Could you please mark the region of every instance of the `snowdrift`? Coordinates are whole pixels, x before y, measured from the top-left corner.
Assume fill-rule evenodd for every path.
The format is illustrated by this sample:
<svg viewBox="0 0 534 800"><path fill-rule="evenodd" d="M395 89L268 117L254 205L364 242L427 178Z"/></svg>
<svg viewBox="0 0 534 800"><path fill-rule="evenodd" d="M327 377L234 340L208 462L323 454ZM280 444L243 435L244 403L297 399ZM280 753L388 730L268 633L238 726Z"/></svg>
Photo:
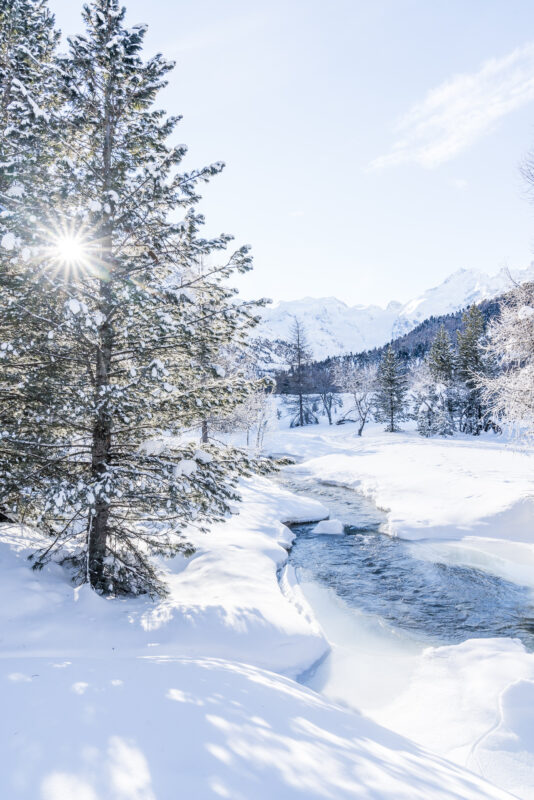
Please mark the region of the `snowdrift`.
<svg viewBox="0 0 534 800"><path fill-rule="evenodd" d="M26 659L24 665L6 659L2 663L4 689L2 743L4 797L14 800L175 800L179 797L193 800L254 800L331 798L354 800L504 800L511 796L361 716L340 708L290 680L255 667L217 659L152 658L133 659L115 657L58 662L48 659Z"/></svg>

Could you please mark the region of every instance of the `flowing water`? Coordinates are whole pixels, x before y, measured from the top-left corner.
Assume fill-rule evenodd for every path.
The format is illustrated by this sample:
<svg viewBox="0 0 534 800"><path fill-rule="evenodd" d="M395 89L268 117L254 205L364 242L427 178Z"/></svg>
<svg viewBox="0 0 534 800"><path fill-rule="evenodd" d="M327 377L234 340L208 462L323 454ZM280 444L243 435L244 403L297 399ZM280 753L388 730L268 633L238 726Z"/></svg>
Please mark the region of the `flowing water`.
<svg viewBox="0 0 534 800"><path fill-rule="evenodd" d="M297 535L289 557L302 585L318 585L329 589L346 609L352 609L355 614L373 616L377 622L427 644L455 644L470 638L491 637L518 637L529 650L534 650L534 606L532 589L524 587L484 570L464 565L430 561L417 555L422 543L407 541L380 533L378 529L385 517L369 501L348 489L311 482L300 477L290 470L285 470L279 481L291 491L317 498L328 508L331 516L342 520L345 526L345 535L314 534L312 525L297 525L292 528Z"/></svg>

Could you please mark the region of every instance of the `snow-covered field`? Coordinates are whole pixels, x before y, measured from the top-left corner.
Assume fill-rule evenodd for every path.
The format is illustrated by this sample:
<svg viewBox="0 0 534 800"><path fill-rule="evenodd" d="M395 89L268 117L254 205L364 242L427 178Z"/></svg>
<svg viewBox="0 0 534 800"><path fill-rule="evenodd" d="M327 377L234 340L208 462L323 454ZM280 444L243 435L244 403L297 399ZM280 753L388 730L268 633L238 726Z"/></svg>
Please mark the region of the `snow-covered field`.
<svg viewBox="0 0 534 800"><path fill-rule="evenodd" d="M282 521L319 521L329 514L319 502L290 494L268 480L259 478L244 482L242 513L197 539L198 552L190 559L177 558L165 564L171 593L165 600L103 600L86 589L73 590L60 566L33 574L26 561L33 535L14 526L2 526L0 597L2 673L2 796L12 800L133 800L297 798L373 798L377 800L508 798L507 790L522 798L534 798L534 659L516 640L473 640L457 646L424 648L413 642L397 645L395 632L374 629L372 619L343 626L325 599L298 585L293 570L285 565L292 535ZM295 455L301 461L289 470L363 491L387 511L387 531L416 539L424 558L451 558L530 583L534 554L530 517L531 456L510 450L500 439L423 440L412 433L387 435L374 426L358 441L351 426L322 426L274 432L265 443L268 451ZM329 652L335 674L320 694L294 681ZM351 692L351 682L359 680L369 691ZM320 625L310 606L326 612ZM501 788L492 788L476 771Z"/></svg>

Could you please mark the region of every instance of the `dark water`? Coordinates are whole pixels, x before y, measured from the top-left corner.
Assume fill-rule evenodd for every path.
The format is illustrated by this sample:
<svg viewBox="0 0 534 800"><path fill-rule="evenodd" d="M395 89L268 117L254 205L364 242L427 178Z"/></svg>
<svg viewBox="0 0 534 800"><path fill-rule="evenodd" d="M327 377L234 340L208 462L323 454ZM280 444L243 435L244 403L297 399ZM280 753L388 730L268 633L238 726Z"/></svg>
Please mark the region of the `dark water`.
<svg viewBox="0 0 534 800"><path fill-rule="evenodd" d="M451 644L477 637L518 637L530 650L534 650L534 603L532 590L475 568L455 564L435 563L417 558L417 543L408 542L379 533L377 529L383 517L369 502L348 489L304 483L285 474L280 481L293 491L320 499L329 509L332 517L341 518L345 524L345 536L312 534L313 525L294 526L297 536L290 555L290 562L303 579L316 581L331 588L347 605L382 618L392 625L411 632L434 643Z"/></svg>

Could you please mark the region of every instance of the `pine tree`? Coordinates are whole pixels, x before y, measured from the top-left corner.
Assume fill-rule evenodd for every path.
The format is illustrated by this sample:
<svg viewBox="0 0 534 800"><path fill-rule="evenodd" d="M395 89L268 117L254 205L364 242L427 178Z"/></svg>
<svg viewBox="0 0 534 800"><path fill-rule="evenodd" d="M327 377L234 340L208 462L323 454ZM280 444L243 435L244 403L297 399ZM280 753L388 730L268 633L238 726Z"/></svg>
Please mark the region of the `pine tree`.
<svg viewBox="0 0 534 800"><path fill-rule="evenodd" d="M222 263L199 275L198 264L229 245L227 234L211 240L199 236L203 218L195 212L199 185L221 171L221 163L188 173L178 172L186 147L167 144L179 118L168 117L152 105L172 66L159 55L143 63L141 55L145 26L124 27L125 12L115 0L95 0L82 11L87 33L70 40L70 53L60 61L63 103L58 112L62 152L49 179L46 216L33 216L34 241L28 253L16 249L0 275L1 299L0 340L9 344L2 352L4 369L12 375L18 391L7 399L0 454L0 493L9 507L50 535L50 542L35 556L38 567L55 554L75 567L75 577L102 593L161 592L163 585L149 556L191 549L183 531L189 524L204 529L213 521L224 519L236 494L237 479L257 465L243 452L185 438L184 430L197 428L214 408L229 410L248 396L253 386L240 375L225 380L210 356L236 340L242 342L256 318L250 307L237 304L224 282L231 274L248 270L252 263L246 247L237 249ZM200 366L198 337L202 337L203 362ZM17 341L4 337L16 329Z"/></svg>
<svg viewBox="0 0 534 800"><path fill-rule="evenodd" d="M430 373L436 383L450 384L454 378L455 360L455 356L448 332L442 323L432 343L428 356L428 362Z"/></svg>
<svg viewBox="0 0 534 800"><path fill-rule="evenodd" d="M307 339L305 328L298 318L295 318L291 328L289 345L287 349L287 358L290 364L290 373L289 390L292 397L288 401L292 418L291 428L319 422L310 401L310 385L309 366L312 356L312 351Z"/></svg>
<svg viewBox="0 0 534 800"><path fill-rule="evenodd" d="M463 330L458 331L457 335L458 341L458 370L459 376L470 389L476 386L476 375L484 368L482 339L484 332L484 318L478 306L473 305L463 314Z"/></svg>
<svg viewBox="0 0 534 800"><path fill-rule="evenodd" d="M455 391L456 357L448 333L442 324L433 341L426 360L419 371L420 376L419 384L415 392L416 397L418 429L422 436L440 435L445 436L454 433Z"/></svg>
<svg viewBox="0 0 534 800"><path fill-rule="evenodd" d="M393 349L390 345L385 352L378 369L376 402L378 411L377 415L379 420L387 423L385 430L389 432L394 432L400 430L399 423L407 418L406 400L407 382L405 371Z"/></svg>
<svg viewBox="0 0 534 800"><path fill-rule="evenodd" d="M0 359L17 357L20 335L17 313L13 309L31 305L37 285L44 283L40 273L29 274L27 268L17 269L19 260L28 261L36 238L35 221L46 210L50 171L56 150L57 131L53 126L51 115L57 104L57 72L55 68L55 51L60 36L54 27L54 19L43 0L3 0L0 5L0 252L2 345L0 351ZM17 371L3 365L0 380L0 431L7 425L13 426L21 412L21 390ZM11 485L17 465L14 459L4 477L5 484ZM37 322L36 317L27 315L25 335L29 337ZM0 509L7 511L7 493L0 497ZM8 511L3 518L12 518Z"/></svg>
<svg viewBox="0 0 534 800"><path fill-rule="evenodd" d="M481 393L477 378L485 372L485 366L483 345L484 325L484 318L478 306L473 305L463 314L463 330L459 331L457 335L458 340L457 375L463 386L460 396L461 408L460 429L464 432L476 435L488 426L488 421L484 419L485 410L483 406Z"/></svg>
<svg viewBox="0 0 534 800"><path fill-rule="evenodd" d="M13 249L15 236L28 232L28 219L17 212L23 207L27 210L28 194L37 195L42 186L46 160L51 158L52 150L51 112L56 102L57 78L54 57L60 34L54 29L54 19L44 0L3 0L0 4L0 184L0 232L8 237L8 249ZM22 197L26 198L23 206Z"/></svg>

